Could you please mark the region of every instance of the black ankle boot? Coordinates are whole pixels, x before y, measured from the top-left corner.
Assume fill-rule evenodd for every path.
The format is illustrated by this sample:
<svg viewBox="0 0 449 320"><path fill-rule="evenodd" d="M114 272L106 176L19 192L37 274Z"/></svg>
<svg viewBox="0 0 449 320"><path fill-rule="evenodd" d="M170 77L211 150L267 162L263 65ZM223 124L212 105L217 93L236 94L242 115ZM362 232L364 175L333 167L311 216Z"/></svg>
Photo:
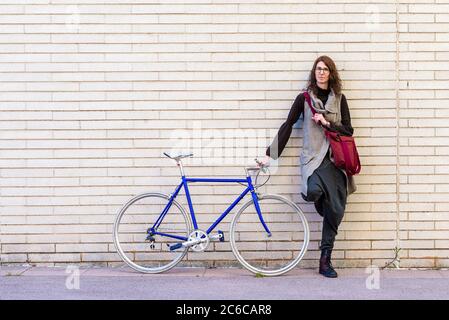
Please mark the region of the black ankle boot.
<svg viewBox="0 0 449 320"><path fill-rule="evenodd" d="M322 251L321 249L321 254L319 266L319 273L325 276L326 277L332 278L336 278L338 276L336 271L333 268L331 261L331 256L332 250L330 249L323 249Z"/></svg>

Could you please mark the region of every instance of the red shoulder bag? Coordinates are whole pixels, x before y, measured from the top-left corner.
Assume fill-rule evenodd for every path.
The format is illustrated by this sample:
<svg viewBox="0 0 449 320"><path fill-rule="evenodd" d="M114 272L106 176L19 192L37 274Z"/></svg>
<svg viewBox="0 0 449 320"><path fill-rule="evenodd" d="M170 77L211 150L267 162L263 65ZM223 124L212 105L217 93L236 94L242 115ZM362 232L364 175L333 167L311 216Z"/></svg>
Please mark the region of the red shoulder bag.
<svg viewBox="0 0 449 320"><path fill-rule="evenodd" d="M350 136L341 135L340 133L329 130L323 126L325 135L329 142L331 147L335 165L339 168L344 169L347 175L351 176L359 173L361 169L360 161L357 149L355 143L354 138ZM304 92L304 95L313 115L317 112L312 107L311 99L308 92Z"/></svg>

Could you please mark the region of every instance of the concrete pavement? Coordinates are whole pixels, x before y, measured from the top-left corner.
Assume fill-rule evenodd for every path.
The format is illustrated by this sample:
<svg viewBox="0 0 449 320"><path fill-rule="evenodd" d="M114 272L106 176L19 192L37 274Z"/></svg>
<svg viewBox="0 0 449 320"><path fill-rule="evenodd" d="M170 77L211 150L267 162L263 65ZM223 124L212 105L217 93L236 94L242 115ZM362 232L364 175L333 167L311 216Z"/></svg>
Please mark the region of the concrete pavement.
<svg viewBox="0 0 449 320"><path fill-rule="evenodd" d="M64 267L0 266L0 300L29 299L33 300L48 299L89 299L101 300L105 299L162 300L264 300L355 299L449 299L449 270L359 269L337 269L340 276L336 279L327 279L318 274L316 269L295 269L283 276L273 278L257 277L243 269L231 268L175 268L163 274L152 275L138 273L127 267L79 267L73 265Z"/></svg>

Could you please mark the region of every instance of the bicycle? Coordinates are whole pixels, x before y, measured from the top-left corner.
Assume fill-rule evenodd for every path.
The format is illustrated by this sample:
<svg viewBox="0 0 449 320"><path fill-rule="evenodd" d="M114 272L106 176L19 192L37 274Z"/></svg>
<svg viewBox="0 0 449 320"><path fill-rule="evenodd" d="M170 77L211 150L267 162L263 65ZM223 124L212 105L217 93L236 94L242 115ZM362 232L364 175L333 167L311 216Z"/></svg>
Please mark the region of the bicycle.
<svg viewBox="0 0 449 320"><path fill-rule="evenodd" d="M167 271L176 266L184 257L189 249L195 252L205 251L211 241L225 241L223 231L217 230L217 234L211 234L214 229L247 194L251 192L251 199L244 203L232 220L229 231L231 248L237 260L249 271L266 276L278 276L291 270L302 260L309 243L309 229L307 221L301 209L293 202L282 196L275 194L261 194L256 191L261 185L256 184L260 172L268 172L268 180L270 176L268 168L256 159L257 167L245 167L246 179L232 178L189 178L185 176L181 159L194 156L191 154L182 154L171 156L164 152L165 157L175 160L180 170L181 182L171 194L167 195L160 193L143 193L132 198L118 211L113 230L113 239L117 251L126 264L135 270L146 273L159 273ZM247 187L207 230L199 230L188 186L188 184L197 182L238 183ZM182 188L184 190L191 215L175 200ZM251 173L257 174L253 185Z"/></svg>

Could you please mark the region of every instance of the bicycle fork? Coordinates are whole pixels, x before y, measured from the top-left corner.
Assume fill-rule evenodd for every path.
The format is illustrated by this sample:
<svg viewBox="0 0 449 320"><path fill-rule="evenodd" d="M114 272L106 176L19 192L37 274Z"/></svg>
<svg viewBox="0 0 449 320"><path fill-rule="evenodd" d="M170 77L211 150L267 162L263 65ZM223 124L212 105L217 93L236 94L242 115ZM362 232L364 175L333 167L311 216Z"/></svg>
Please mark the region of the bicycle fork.
<svg viewBox="0 0 449 320"><path fill-rule="evenodd" d="M258 197L257 193L253 190L252 189L251 193L253 200L254 205L259 218L266 232L268 237L271 237L272 234L265 222L263 218L261 210L259 204Z"/></svg>

